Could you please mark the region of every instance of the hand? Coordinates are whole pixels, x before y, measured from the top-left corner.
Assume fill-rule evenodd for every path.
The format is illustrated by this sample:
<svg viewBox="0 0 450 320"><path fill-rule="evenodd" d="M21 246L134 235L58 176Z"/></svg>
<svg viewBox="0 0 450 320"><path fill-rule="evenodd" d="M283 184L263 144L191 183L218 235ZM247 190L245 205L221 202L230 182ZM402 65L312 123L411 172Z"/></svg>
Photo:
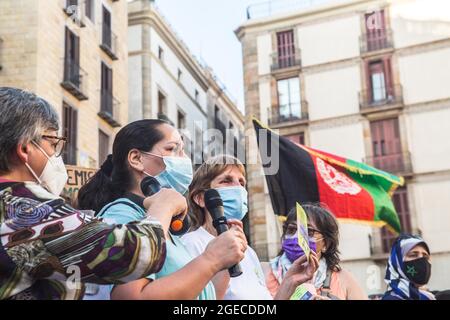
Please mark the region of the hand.
<svg viewBox="0 0 450 320"><path fill-rule="evenodd" d="M168 230L171 222L172 217L180 215L183 217L187 214L187 208L188 210L187 202L184 196L172 189L162 188L160 191L153 195L144 199L143 205L147 210L147 214L155 218L161 222L165 234Z"/></svg>
<svg viewBox="0 0 450 320"><path fill-rule="evenodd" d="M145 198L143 204L147 211L156 207L159 209L163 209L170 212L172 216L176 216L182 213L185 214L187 211L187 202L184 196L179 193L173 189L163 188L160 191L153 195Z"/></svg>
<svg viewBox="0 0 450 320"><path fill-rule="evenodd" d="M296 260L294 262L290 268L286 273L285 278L288 281L292 282L292 285L295 285L295 287L312 279L316 270L317 270L319 264L318 261L316 252L311 252L309 263L305 265L305 263L307 260L306 256L303 256Z"/></svg>
<svg viewBox="0 0 450 320"><path fill-rule="evenodd" d="M279 300L286 300L290 298L298 286L312 279L316 270L317 270L319 264L316 253L311 252L309 263L307 263L307 259L305 255L294 261L292 265L288 271L287 271L285 276L274 299Z"/></svg>
<svg viewBox="0 0 450 320"><path fill-rule="evenodd" d="M211 241L206 248L203 254L212 262L212 265L215 270L215 273L228 268L240 262L244 258L247 247L247 241L241 228L233 225L229 230L223 233Z"/></svg>

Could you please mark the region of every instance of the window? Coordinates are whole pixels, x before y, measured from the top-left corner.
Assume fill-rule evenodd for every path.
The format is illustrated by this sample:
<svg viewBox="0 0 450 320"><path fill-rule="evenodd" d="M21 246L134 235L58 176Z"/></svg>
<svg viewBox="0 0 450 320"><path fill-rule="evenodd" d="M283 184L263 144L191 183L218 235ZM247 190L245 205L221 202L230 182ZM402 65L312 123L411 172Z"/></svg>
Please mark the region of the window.
<svg viewBox="0 0 450 320"><path fill-rule="evenodd" d="M95 0L85 0L85 13L88 18L94 23L95 21Z"/></svg>
<svg viewBox="0 0 450 320"><path fill-rule="evenodd" d="M71 165L76 165L77 163L77 110L72 107L64 102L63 105L63 136L67 137L67 142L63 154L63 158L65 163Z"/></svg>
<svg viewBox="0 0 450 320"><path fill-rule="evenodd" d="M383 63L380 61L373 62L369 65L370 73L370 83L371 87L372 101L375 102L381 101L386 99L386 85L384 69Z"/></svg>
<svg viewBox="0 0 450 320"><path fill-rule="evenodd" d="M164 62L164 50L160 47L158 47L158 57L161 62Z"/></svg>
<svg viewBox="0 0 450 320"><path fill-rule="evenodd" d="M293 135L289 135L285 137L295 143L303 145L305 144L305 136L303 132L301 132L301 133Z"/></svg>
<svg viewBox="0 0 450 320"><path fill-rule="evenodd" d="M365 15L366 37L366 41L367 51L372 51L384 49L388 47L388 41L386 25L385 14L385 10L376 10L375 12L369 13Z"/></svg>
<svg viewBox="0 0 450 320"><path fill-rule="evenodd" d="M69 82L79 89L80 86L80 65L79 67L80 59L80 44L79 37L74 34L70 29L66 27L65 36L65 53L64 76L64 81Z"/></svg>
<svg viewBox="0 0 450 320"><path fill-rule="evenodd" d="M195 132L194 151L194 164L201 164L203 161L203 136L201 128L195 127Z"/></svg>
<svg viewBox="0 0 450 320"><path fill-rule="evenodd" d="M111 25L111 14L103 5L103 24L102 28L103 44L110 48L112 48L112 44Z"/></svg>
<svg viewBox="0 0 450 320"><path fill-rule="evenodd" d="M295 47L294 34L293 30L286 31L277 33L277 55L278 59L277 63L279 68L285 68L290 67L295 65Z"/></svg>
<svg viewBox="0 0 450 320"><path fill-rule="evenodd" d="M379 103L386 102L394 96L394 92L391 77L391 62L390 58L386 58L381 60L371 61L368 64L368 74L369 96L369 103L374 104Z"/></svg>
<svg viewBox="0 0 450 320"><path fill-rule="evenodd" d="M101 67L101 111L108 113L112 117L114 116L113 111L113 80L112 69L108 67L105 63L102 62Z"/></svg>
<svg viewBox="0 0 450 320"><path fill-rule="evenodd" d="M404 165L399 128L398 119L394 118L395 119L390 119L375 121L371 122L370 126L371 128L371 133L373 153L373 165L377 168L394 173L399 173L404 169Z"/></svg>
<svg viewBox="0 0 450 320"><path fill-rule="evenodd" d="M166 111L167 105L167 100L165 95L160 91L158 91L158 115L167 115L167 109Z"/></svg>
<svg viewBox="0 0 450 320"><path fill-rule="evenodd" d="M289 79L279 80L277 84L278 92L278 112L277 116L279 121L283 121L301 118L301 105L300 90L300 86L299 77Z"/></svg>
<svg viewBox="0 0 450 320"><path fill-rule="evenodd" d="M195 95L194 93L195 99L195 101L198 102L199 100L199 91L197 90L195 90Z"/></svg>
<svg viewBox="0 0 450 320"><path fill-rule="evenodd" d="M215 120L219 120L219 111L220 113L219 108L216 104L214 107L214 118Z"/></svg>
<svg viewBox="0 0 450 320"><path fill-rule="evenodd" d="M99 160L98 158L99 164L102 164L106 159L110 152L110 136L101 130L99 130Z"/></svg>
<svg viewBox="0 0 450 320"><path fill-rule="evenodd" d="M183 73L182 72L179 68L177 74L177 80L181 82Z"/></svg>
<svg viewBox="0 0 450 320"><path fill-rule="evenodd" d="M409 209L408 201L407 188L403 187L397 190L394 194L392 199L396 210L399 217L402 230L403 233L412 233L411 217ZM397 236L391 233L385 226L381 231L382 244L383 252L387 253L390 252L392 246Z"/></svg>
<svg viewBox="0 0 450 320"><path fill-rule="evenodd" d="M185 115L182 111L178 110L177 115L177 116L178 129L185 129L186 127L186 119Z"/></svg>

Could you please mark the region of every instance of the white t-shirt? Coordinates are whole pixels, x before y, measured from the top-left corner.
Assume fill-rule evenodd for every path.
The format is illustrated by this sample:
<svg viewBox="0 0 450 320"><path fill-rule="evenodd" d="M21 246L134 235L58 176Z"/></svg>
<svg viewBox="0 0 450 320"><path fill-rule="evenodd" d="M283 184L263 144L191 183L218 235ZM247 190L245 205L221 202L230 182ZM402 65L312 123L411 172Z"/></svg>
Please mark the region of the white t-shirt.
<svg viewBox="0 0 450 320"><path fill-rule="evenodd" d="M254 250L248 246L244 259L240 262L240 266L243 273L239 276L231 279L224 298L226 300L271 300L273 299L269 291L266 286L264 274L259 260ZM189 253L194 257L196 257L203 253L210 241L214 239L214 236L201 227L195 231L183 235L181 239Z"/></svg>

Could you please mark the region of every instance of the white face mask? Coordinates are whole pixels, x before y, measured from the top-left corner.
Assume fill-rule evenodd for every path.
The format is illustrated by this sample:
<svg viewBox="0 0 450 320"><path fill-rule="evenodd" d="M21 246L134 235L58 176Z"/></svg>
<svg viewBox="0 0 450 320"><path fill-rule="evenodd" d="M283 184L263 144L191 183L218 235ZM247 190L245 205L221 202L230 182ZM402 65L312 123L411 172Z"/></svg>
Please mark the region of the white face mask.
<svg viewBox="0 0 450 320"><path fill-rule="evenodd" d="M25 164L40 185L49 190L53 194L59 196L63 190L68 178L67 170L66 170L64 162L61 156L57 157L56 155L49 157L47 153L36 143L33 142L48 159L48 160L40 176L38 177L32 168L26 162Z"/></svg>

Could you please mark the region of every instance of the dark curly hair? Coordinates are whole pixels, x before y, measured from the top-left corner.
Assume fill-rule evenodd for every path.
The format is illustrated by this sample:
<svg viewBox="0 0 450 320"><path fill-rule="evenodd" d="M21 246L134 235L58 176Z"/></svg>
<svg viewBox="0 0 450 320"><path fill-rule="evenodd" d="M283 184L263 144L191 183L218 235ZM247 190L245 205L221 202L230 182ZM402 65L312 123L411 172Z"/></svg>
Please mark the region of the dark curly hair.
<svg viewBox="0 0 450 320"><path fill-rule="evenodd" d="M325 244L326 250L321 254L326 260L328 268L329 269L336 272L341 270L340 263L339 238L339 228L337 220L332 213L321 204L313 203L315 204L301 204L306 213L309 221L313 221L317 228L323 236ZM296 220L296 208L294 207L289 212L283 226L282 240L284 238L288 224ZM279 253L282 254L283 250Z"/></svg>

